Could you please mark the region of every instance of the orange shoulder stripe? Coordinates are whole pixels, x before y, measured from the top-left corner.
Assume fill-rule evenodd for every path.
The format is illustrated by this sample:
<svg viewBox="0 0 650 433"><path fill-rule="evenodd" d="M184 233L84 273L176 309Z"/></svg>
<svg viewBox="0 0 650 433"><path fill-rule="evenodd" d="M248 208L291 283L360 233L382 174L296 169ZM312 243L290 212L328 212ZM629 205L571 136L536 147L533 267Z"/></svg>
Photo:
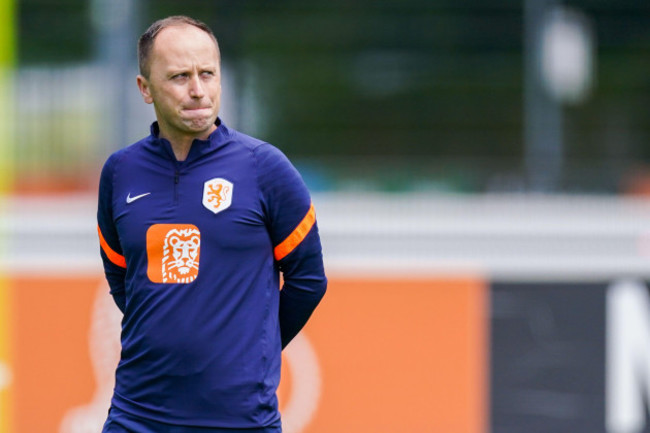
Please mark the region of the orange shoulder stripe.
<svg viewBox="0 0 650 433"><path fill-rule="evenodd" d="M306 215L295 229L287 238L274 248L274 256L277 261L281 260L293 251L305 238L315 223L316 219L315 211L313 203L312 203Z"/></svg>
<svg viewBox="0 0 650 433"><path fill-rule="evenodd" d="M110 261L114 264L122 268L126 268L126 262L125 257L119 254L112 249L105 240L102 234L99 224L97 227L99 237L100 245L102 249Z"/></svg>

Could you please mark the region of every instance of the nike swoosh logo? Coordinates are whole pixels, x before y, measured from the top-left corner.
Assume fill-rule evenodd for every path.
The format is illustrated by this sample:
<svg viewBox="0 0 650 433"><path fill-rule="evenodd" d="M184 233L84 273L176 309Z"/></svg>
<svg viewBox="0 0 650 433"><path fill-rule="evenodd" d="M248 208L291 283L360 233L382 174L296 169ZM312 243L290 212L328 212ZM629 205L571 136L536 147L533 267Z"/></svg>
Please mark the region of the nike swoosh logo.
<svg viewBox="0 0 650 433"><path fill-rule="evenodd" d="M151 194L151 192L147 192L133 197L130 196L130 192L128 195L126 199L126 203L129 204L137 200L150 194Z"/></svg>

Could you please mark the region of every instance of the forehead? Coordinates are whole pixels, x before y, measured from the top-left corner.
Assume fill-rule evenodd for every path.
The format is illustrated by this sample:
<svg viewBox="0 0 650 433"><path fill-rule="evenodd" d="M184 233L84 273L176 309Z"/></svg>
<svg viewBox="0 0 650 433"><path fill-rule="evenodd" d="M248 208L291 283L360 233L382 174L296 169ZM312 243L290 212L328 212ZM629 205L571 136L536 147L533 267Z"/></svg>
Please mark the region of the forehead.
<svg viewBox="0 0 650 433"><path fill-rule="evenodd" d="M194 64L218 64L218 53L216 43L209 34L198 28L190 25L179 25L164 28L155 38L151 54L151 69L163 67L163 68L184 67Z"/></svg>

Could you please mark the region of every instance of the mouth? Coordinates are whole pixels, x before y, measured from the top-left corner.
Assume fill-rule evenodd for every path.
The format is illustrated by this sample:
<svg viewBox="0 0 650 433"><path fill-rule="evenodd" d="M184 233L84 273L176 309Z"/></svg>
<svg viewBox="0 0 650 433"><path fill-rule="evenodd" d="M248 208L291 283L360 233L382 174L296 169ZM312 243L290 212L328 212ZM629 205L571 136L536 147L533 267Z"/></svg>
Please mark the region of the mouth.
<svg viewBox="0 0 650 433"><path fill-rule="evenodd" d="M212 108L210 107L187 107L182 109L182 111L188 114L193 115L201 116L202 115L207 115L211 114Z"/></svg>
<svg viewBox="0 0 650 433"><path fill-rule="evenodd" d="M189 106L191 107L184 107L183 110L186 111L206 110L208 110L212 107L206 107L198 106L200 107L195 107Z"/></svg>

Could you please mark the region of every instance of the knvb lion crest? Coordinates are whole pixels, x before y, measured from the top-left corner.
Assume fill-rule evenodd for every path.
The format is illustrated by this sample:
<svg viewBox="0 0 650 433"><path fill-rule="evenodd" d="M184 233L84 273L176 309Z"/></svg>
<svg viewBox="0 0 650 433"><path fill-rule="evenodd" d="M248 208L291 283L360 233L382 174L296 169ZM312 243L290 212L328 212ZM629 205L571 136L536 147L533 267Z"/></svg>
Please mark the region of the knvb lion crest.
<svg viewBox="0 0 650 433"><path fill-rule="evenodd" d="M213 178L204 183L203 199L202 202L207 209L216 214L228 208L232 204L233 185L232 183L222 178Z"/></svg>
<svg viewBox="0 0 650 433"><path fill-rule="evenodd" d="M172 229L167 234L164 240L162 260L162 283L189 283L195 280L198 274L200 239L200 232L196 229Z"/></svg>

